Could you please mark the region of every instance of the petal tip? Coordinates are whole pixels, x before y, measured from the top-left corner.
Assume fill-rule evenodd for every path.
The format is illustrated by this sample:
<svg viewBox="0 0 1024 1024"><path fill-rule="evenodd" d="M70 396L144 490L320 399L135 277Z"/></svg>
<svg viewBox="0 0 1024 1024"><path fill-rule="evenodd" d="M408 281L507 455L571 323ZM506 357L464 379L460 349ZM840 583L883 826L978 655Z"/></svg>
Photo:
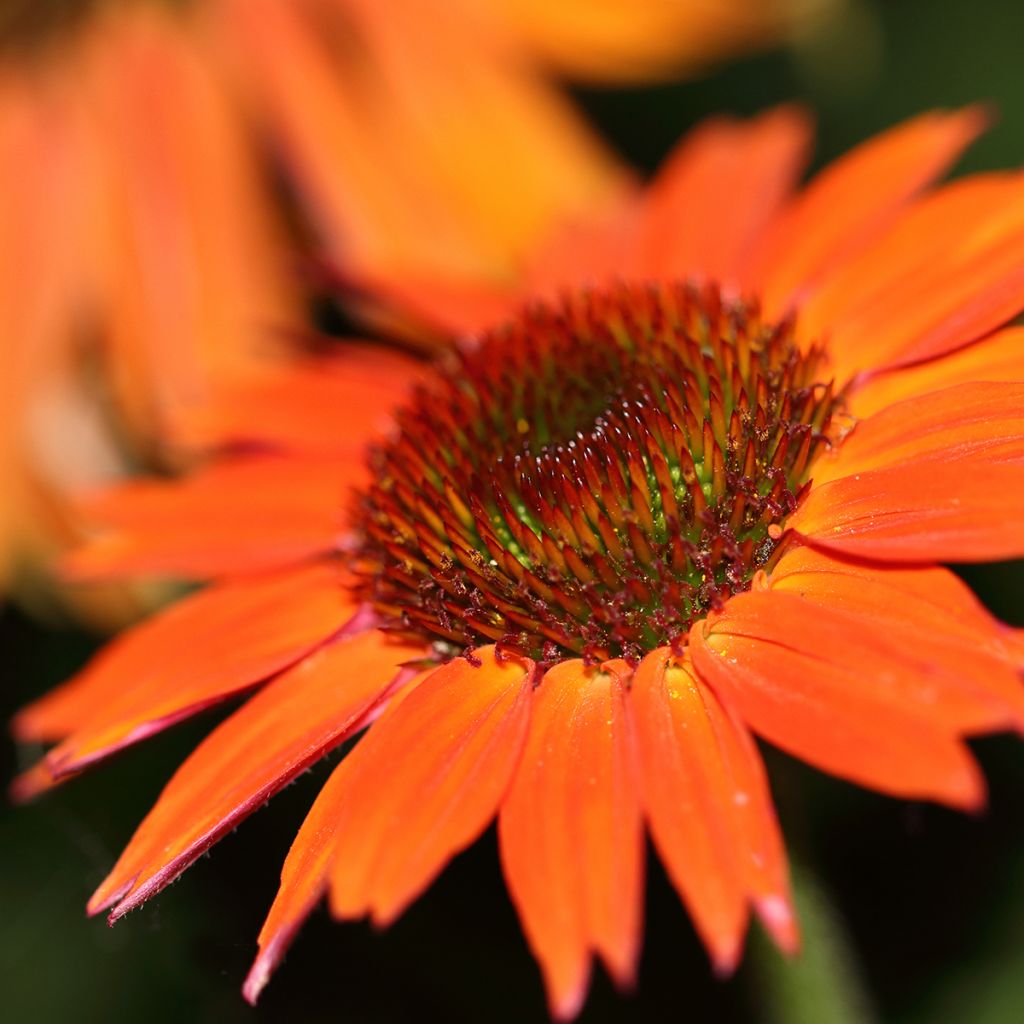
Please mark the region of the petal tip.
<svg viewBox="0 0 1024 1024"><path fill-rule="evenodd" d="M556 995L552 994L549 998L549 1009L553 1020L561 1022L573 1021L581 1012L588 988L589 977L585 977L582 981L567 991Z"/></svg>
<svg viewBox="0 0 1024 1024"><path fill-rule="evenodd" d="M8 788L8 795L13 804L24 805L34 800L55 785L56 781L49 770L44 760L12 780Z"/></svg>
<svg viewBox="0 0 1024 1024"><path fill-rule="evenodd" d="M722 981L727 980L735 974L742 957L742 942L736 941L711 952L711 960L712 972L717 979Z"/></svg>
<svg viewBox="0 0 1024 1024"><path fill-rule="evenodd" d="M34 742L42 738L38 723L34 722L35 715L31 706L18 710L10 720L8 724L9 735L18 743Z"/></svg>
<svg viewBox="0 0 1024 1024"><path fill-rule="evenodd" d="M621 993L629 994L635 991L637 987L637 951L634 949L629 951L627 955L614 960L602 957L605 967L615 986Z"/></svg>
<svg viewBox="0 0 1024 1024"><path fill-rule="evenodd" d="M968 760L958 778L952 780L940 799L952 807L974 816L981 816L988 808L988 791L985 779L978 764L968 754Z"/></svg>
<svg viewBox="0 0 1024 1024"><path fill-rule="evenodd" d="M139 875L134 875L115 889L110 888L112 876L108 877L98 888L88 902L86 908L87 915L92 918L113 907L107 919L108 923L111 926L130 909L138 901L133 902L131 906L124 906L124 899L132 890Z"/></svg>
<svg viewBox="0 0 1024 1024"><path fill-rule="evenodd" d="M755 909L759 919L779 949L788 956L795 956L800 952L801 941L798 923L791 901L787 895L771 894L755 900Z"/></svg>
<svg viewBox="0 0 1024 1024"><path fill-rule="evenodd" d="M112 911L106 916L106 923L112 927L129 911L143 903L148 894L145 888L135 889L139 876L138 871L116 888L112 888L117 871L116 867L103 881L85 906L85 912L92 918L106 910Z"/></svg>
<svg viewBox="0 0 1024 1024"><path fill-rule="evenodd" d="M262 992L280 961L282 956L284 943L282 937L276 937L259 951L243 983L242 990L243 997L249 1005L255 1007Z"/></svg>
<svg viewBox="0 0 1024 1024"><path fill-rule="evenodd" d="M997 104L991 101L973 103L955 112L965 124L965 132L972 140L993 128L1000 119L1000 110Z"/></svg>

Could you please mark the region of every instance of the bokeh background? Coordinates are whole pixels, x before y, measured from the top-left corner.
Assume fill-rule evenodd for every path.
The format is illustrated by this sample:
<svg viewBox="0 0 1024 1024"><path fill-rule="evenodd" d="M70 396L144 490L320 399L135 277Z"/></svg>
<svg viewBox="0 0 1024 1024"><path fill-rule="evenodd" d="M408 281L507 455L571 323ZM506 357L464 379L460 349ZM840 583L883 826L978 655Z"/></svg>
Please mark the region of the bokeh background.
<svg viewBox="0 0 1024 1024"><path fill-rule="evenodd" d="M175 766L217 719L209 714L133 751L27 808L0 807L0 1014L9 1021L367 1021L545 1021L542 989L501 882L493 835L459 858L425 896L388 932L331 923L323 911L313 916L256 1011L245 1006L238 992L291 837L329 770L326 762L302 777L167 891L113 929L84 917L84 903ZM715 980L679 902L655 862L650 865L645 946L638 995L623 998L600 976L580 1020L598 1021L882 1021L903 1024L1000 1024L1024 1019L1024 748L1008 737L975 744L991 784L991 808L978 818L883 798L821 776L777 754L770 759L774 790L799 875L817 908L810 920L832 919L821 940L812 926L802 960L787 965L755 933L749 955L734 980ZM956 172L1024 165L1024 6L1017 0L851 0L842 16L804 45L740 59L685 83L633 90L575 90L578 101L623 154L642 169L651 170L686 127L714 111L745 113L794 98L814 109L819 121L818 165L895 121L929 107L988 101L999 115L994 129L973 148ZM80 666L98 641L70 627L40 626L13 609L0 615L3 717ZM1024 626L1024 563L972 568L963 575L1002 618ZM4 739L3 769L6 780L32 759ZM831 956L833 974L826 976L820 961Z"/></svg>

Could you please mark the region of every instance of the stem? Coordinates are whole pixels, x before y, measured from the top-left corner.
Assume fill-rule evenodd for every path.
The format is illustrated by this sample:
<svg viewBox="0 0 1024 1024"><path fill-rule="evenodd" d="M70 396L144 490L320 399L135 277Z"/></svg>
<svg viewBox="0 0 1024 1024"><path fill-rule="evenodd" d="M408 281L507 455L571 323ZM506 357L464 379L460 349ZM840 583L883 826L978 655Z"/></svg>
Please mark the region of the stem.
<svg viewBox="0 0 1024 1024"><path fill-rule="evenodd" d="M806 863L795 859L791 865L795 905L802 930L802 951L793 958L785 958L760 931L751 937L751 956L757 989L757 1018L773 1024L874 1024L878 1019L864 983L847 929L833 903Z"/></svg>

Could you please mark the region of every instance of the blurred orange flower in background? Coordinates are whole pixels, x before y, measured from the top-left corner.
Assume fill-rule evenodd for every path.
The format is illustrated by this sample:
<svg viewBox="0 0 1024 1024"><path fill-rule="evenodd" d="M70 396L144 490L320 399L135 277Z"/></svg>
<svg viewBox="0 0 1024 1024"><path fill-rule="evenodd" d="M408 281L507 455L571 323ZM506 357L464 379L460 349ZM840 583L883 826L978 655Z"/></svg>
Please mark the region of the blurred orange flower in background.
<svg viewBox="0 0 1024 1024"><path fill-rule="evenodd" d="M1024 639L989 615L944 563L1024 556L1024 342L1010 322L1024 306L1024 194L1019 173L982 174L930 189L985 124L978 110L926 114L864 144L795 190L811 137L806 116L786 107L749 121L715 118L690 133L649 187L596 213L541 254L494 319L443 294L431 314L460 325L477 317L481 331L432 368L401 352L355 345L240 389L191 425L217 454L181 481L134 481L98 497L92 510L109 529L71 561L83 576L170 574L213 582L112 643L81 674L17 716L19 738L57 744L15 787L26 798L225 698L252 693L182 764L89 904L116 919L162 889L231 828L321 756L370 726L325 784L290 852L245 991L254 1000L304 919L326 893L335 916L390 922L496 817L504 874L557 1017L573 1017L585 997L594 956L621 985L633 980L642 930L643 836L647 829L716 966L735 967L752 911L786 951L798 945L784 853L755 734L824 771L894 796L978 809L985 786L964 737L1024 726Z"/></svg>
<svg viewBox="0 0 1024 1024"><path fill-rule="evenodd" d="M232 378L275 345L275 333L299 323L282 232L262 170L221 74L182 22L153 7L114 5L76 28L70 38L37 43L41 49L8 54L0 87L0 144L4 149L2 315L6 325L5 430L3 457L6 520L0 535L0 552L10 574L28 536L46 547L67 541L78 529L61 499L68 489L117 471L125 458L152 460L156 446L173 441L176 411L206 398L213 383Z"/></svg>
<svg viewBox="0 0 1024 1024"><path fill-rule="evenodd" d="M806 5L605 3L548 7L526 3L400 0L196 0L192 3L70 2L59 4L13 3L0 14L0 146L5 176L0 246L5 261L0 298L6 341L0 471L5 498L0 526L0 581L28 572L36 584L39 558L74 538L79 528L62 497L69 488L113 474L127 461L175 459L177 413L282 348L302 319L275 162L322 246L339 265L361 274L395 273L410 265L438 272L503 274L552 221L584 210L622 187L626 175L552 83L550 71L635 80L677 72L734 44L764 43L783 34ZM94 592L92 610L101 616L114 610Z"/></svg>

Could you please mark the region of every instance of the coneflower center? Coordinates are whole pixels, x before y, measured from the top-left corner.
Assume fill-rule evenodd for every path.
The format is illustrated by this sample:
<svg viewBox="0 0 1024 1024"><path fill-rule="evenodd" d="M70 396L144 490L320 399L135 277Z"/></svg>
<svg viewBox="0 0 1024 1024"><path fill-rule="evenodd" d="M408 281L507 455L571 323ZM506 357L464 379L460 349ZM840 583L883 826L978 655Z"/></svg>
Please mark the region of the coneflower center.
<svg viewBox="0 0 1024 1024"><path fill-rule="evenodd" d="M690 624L748 585L772 552L778 525L796 505L814 457L827 441L837 400L823 374L822 350L797 347L790 322L765 323L754 304L726 301L714 287L619 285L532 307L454 358L398 412L396 438L370 453L375 482L361 498L358 585L386 628L404 637L436 644L441 655L491 642L543 662L578 656L592 662L619 656L634 661L656 646L681 644Z"/></svg>

